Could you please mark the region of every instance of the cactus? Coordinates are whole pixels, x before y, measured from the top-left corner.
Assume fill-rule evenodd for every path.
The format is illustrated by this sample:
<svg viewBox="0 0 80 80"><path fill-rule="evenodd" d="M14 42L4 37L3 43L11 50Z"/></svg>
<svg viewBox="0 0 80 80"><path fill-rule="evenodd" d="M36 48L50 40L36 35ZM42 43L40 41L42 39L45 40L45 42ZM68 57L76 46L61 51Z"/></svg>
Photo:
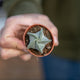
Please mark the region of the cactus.
<svg viewBox="0 0 80 80"><path fill-rule="evenodd" d="M52 41L50 40L45 36L44 37L43 28L41 28L41 30L35 33L28 32L27 34L29 35L30 42L27 47L28 49L31 48L36 49L41 52L42 55L43 51L43 50L47 43L48 45L48 43Z"/></svg>

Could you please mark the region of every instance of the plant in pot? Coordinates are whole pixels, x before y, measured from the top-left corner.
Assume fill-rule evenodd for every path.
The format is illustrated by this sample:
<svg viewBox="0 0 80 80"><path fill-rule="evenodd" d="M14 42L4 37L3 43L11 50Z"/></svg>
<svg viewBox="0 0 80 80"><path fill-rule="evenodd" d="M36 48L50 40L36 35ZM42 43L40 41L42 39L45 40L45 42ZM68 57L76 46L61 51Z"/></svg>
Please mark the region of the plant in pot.
<svg viewBox="0 0 80 80"><path fill-rule="evenodd" d="M54 47L54 39L51 32L48 28L44 26L39 24L35 24L35 25L30 26L26 29L24 33L23 38L24 43L27 48L28 52L38 57L41 57L46 56L50 54Z"/></svg>

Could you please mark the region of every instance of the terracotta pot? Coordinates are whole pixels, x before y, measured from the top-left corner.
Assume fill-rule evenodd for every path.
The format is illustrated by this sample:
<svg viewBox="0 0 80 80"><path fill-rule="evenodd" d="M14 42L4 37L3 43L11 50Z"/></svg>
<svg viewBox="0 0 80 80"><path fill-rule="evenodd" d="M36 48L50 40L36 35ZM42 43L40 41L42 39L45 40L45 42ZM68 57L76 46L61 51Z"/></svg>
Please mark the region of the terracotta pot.
<svg viewBox="0 0 80 80"><path fill-rule="evenodd" d="M40 26L45 28L51 33L52 39L52 44L53 42L51 50L47 53L44 55L37 55L34 53L30 51L32 50L27 49L28 52L35 56L39 57L43 57L49 55L52 51L54 47L54 40L52 32L45 26L44 26L40 24L35 24L33 25L28 27L25 31L23 35L23 39L24 45L26 45L25 40L25 36L30 28L37 26Z"/></svg>

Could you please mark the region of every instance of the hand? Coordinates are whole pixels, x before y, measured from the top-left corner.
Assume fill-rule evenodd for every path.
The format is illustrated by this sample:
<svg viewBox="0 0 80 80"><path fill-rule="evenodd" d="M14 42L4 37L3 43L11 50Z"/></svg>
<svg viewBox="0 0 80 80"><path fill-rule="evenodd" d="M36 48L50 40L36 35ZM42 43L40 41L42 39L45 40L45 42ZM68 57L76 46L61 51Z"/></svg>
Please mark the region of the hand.
<svg viewBox="0 0 80 80"><path fill-rule="evenodd" d="M54 40L55 47L56 45L57 47L59 43L58 42L58 32L57 28L53 24L47 16L40 14L27 14L23 15L13 16L9 18L8 18L3 29L0 31L0 48L1 46L0 50L1 56L3 59L13 58L12 57L20 56L22 59L27 61L28 60L32 57L31 56L28 52L27 54L26 47L23 43L22 38L24 37L22 37L25 30L27 28L31 25L36 24L41 24L45 26L51 30L53 34Z"/></svg>

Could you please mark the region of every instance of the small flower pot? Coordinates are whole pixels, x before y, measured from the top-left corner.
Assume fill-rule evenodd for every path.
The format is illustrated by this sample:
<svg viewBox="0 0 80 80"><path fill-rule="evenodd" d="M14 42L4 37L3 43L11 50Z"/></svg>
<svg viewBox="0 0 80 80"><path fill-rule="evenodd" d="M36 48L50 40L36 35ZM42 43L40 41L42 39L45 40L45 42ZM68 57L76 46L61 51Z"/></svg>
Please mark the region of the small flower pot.
<svg viewBox="0 0 80 80"><path fill-rule="evenodd" d="M25 31L23 35L23 40L25 47L26 45L26 48L29 43L29 35L28 37L27 33L30 32L34 33L39 31L41 27L42 29L43 27L43 31L46 37L49 37L47 38L52 40L51 41L51 42L47 44L43 50L43 54L40 54L40 52L36 50L32 49L27 49L29 53L30 53L35 56L39 57L43 57L49 55L52 51L54 47L54 40L52 32L45 26L40 24L34 24L36 25L29 26ZM36 30L37 30L37 31L36 32ZM48 35L49 35L50 36L48 36Z"/></svg>

